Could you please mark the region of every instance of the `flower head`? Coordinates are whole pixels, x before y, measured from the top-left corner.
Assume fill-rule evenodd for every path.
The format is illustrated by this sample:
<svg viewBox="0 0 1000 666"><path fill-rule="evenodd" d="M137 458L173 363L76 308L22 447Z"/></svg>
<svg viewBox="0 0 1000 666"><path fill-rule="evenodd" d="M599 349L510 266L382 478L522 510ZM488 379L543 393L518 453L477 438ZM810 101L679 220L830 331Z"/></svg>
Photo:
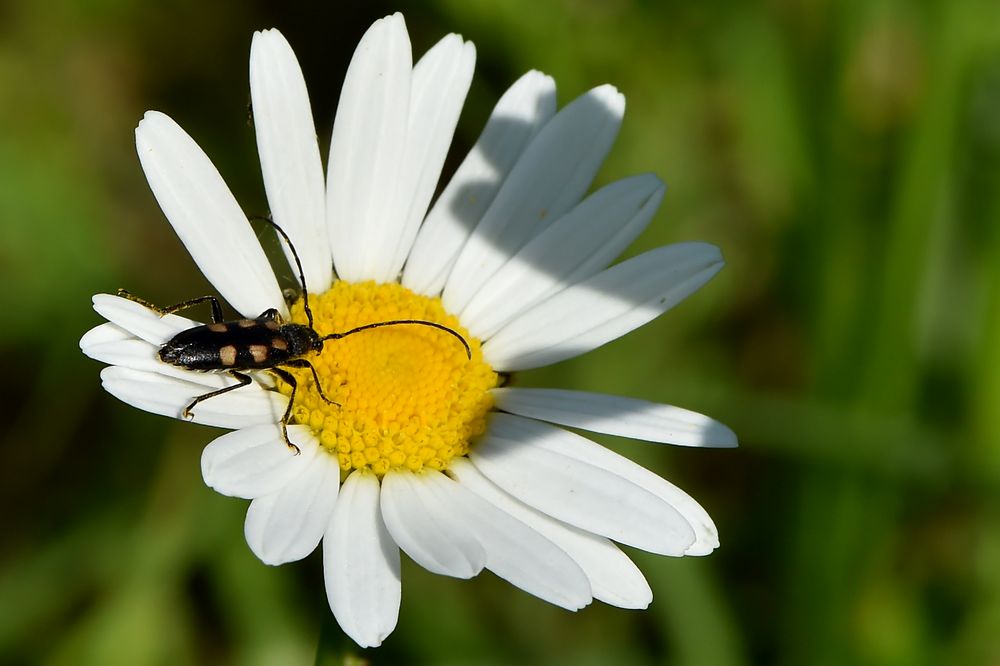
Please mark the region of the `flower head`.
<svg viewBox="0 0 1000 666"><path fill-rule="evenodd" d="M304 558L322 542L329 605L344 631L362 646L378 646L396 625L400 598L400 549L428 571L468 579L486 568L537 597L574 611L597 599L617 606L643 609L652 597L644 577L613 541L672 556L709 554L719 543L710 516L684 492L633 462L559 426L688 446L736 446L734 433L714 420L679 408L599 394L502 386L508 374L581 355L648 322L700 287L723 266L718 249L705 243L679 243L608 266L647 225L662 198L663 186L653 175L634 176L586 194L617 133L625 100L612 86L599 86L557 111L553 80L537 71L525 74L501 97L477 142L432 206L432 198L472 75L475 49L456 34L444 38L414 65L403 18L398 14L376 22L363 37L348 70L335 120L325 180L306 88L294 53L274 29L254 34L249 80L263 177L272 216L292 241L283 247L291 260L302 259L301 294L309 289L312 321L301 296L289 305L243 211L206 155L176 123L162 113L148 112L135 131L139 157L156 199L195 262L225 300L245 318L275 309L278 324L312 325L320 337L391 320L419 320L440 326L388 326L333 340L277 368L266 368L267 350L247 350L264 368L225 373L239 350L220 351L219 372L199 372L161 360L161 346L201 323L118 296L95 295L94 308L108 320L80 340L84 353L111 365L101 373L105 389L131 405L178 419L199 395L190 415L196 422L233 429L206 446L201 463L205 482L222 494L251 499L244 532L258 558L272 565ZM299 453L284 445L280 428L288 411L288 437Z"/></svg>

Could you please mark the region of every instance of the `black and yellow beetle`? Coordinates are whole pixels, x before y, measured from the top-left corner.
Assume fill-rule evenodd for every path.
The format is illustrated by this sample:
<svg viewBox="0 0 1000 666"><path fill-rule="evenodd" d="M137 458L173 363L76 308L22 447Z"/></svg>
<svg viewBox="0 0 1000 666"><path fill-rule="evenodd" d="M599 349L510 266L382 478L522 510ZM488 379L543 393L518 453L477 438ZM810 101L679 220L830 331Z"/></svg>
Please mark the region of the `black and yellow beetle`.
<svg viewBox="0 0 1000 666"><path fill-rule="evenodd" d="M309 325L282 322L277 309L268 309L255 319L225 320L219 300L215 295L204 296L166 307L159 307L122 289L117 290L118 296L134 301L164 316L207 302L211 304L212 323L196 326L180 332L161 346L157 354L162 362L191 371L210 372L226 372L240 382L196 397L183 409L182 416L190 419L193 408L204 401L248 385L254 380L245 372L261 370L271 372L291 386L288 406L280 421L282 437L288 447L298 453L298 447L288 440L287 424L293 408L297 385L296 378L284 368L309 369L312 373L320 397L329 404L337 404L325 395L316 369L305 356L311 352L322 352L326 340L336 340L364 331L382 327L404 325L423 325L444 331L459 339L471 360L471 348L463 336L454 330L437 322L415 319L390 320L363 325L344 332L320 336L315 329L301 262L287 234L269 218L258 218L270 224L288 245L295 262L302 289L303 306Z"/></svg>

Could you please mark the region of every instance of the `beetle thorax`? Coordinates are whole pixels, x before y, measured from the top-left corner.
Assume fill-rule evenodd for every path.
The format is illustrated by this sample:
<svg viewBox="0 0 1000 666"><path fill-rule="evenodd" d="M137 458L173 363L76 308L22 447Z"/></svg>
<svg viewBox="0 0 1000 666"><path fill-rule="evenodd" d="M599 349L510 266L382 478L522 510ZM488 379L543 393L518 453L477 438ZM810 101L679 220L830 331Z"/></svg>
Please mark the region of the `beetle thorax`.
<svg viewBox="0 0 1000 666"><path fill-rule="evenodd" d="M289 354L292 358L299 357L313 351L322 351L323 347L323 343L318 333L307 325L295 324L285 324L280 327L279 332L280 336L287 342Z"/></svg>

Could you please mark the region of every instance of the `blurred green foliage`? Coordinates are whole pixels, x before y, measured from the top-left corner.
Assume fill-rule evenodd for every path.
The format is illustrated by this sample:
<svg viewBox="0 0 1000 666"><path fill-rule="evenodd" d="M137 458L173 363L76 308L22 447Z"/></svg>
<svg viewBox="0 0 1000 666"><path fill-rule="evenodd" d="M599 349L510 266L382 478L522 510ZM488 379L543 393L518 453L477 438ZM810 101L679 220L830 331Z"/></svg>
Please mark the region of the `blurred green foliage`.
<svg viewBox="0 0 1000 666"><path fill-rule="evenodd" d="M374 663L530 664L1000 664L1000 276L1000 6L993 0L784 0L706 3L580 0L442 0L426 3L326 3L322 6L232 1L50 0L0 3L0 351L6 373L0 466L0 662L65 664L336 663L360 652L343 642L329 618L317 558L272 570L254 559L241 538L245 502L215 495L200 483L199 449L218 433L137 412L101 392L97 365L78 354L77 339L99 319L88 309L90 294L125 286L157 302L175 302L209 290L161 216L138 168L130 130L148 107L168 112L206 148L249 213L266 211L248 110L247 57L252 30L278 26L294 45L307 76L324 152L342 77L357 39L372 20L398 8L404 11L418 55L448 31L460 32L478 45L477 76L459 127L449 169L474 141L495 99L521 72L534 67L555 76L563 103L597 83L613 82L628 98L626 122L598 183L645 171L657 172L670 185L663 209L631 253L676 240L704 239L722 246L729 266L701 292L660 320L586 357L521 376L521 382L641 396L703 411L731 425L742 438L738 451L697 451L602 439L690 491L716 517L724 546L709 558L672 560L635 553L656 595L646 613L595 605L574 615L549 606L485 574L472 582L440 578L406 563L400 626L382 649L363 655Z"/></svg>

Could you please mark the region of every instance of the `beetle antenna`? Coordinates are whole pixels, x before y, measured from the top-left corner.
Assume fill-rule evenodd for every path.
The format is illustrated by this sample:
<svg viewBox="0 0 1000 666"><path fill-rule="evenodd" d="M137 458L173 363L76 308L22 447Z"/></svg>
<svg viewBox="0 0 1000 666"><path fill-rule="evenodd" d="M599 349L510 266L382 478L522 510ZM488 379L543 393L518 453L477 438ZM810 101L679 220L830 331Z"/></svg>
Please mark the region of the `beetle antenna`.
<svg viewBox="0 0 1000 666"><path fill-rule="evenodd" d="M298 276L302 287L302 293L304 304L304 308L309 324L309 328L314 328L313 321L313 315L309 304L308 295L302 264L295 248L285 231L270 218L265 216L253 215L249 219L263 221L269 224L284 240L287 244L291 252L298 272Z"/></svg>
<svg viewBox="0 0 1000 666"><path fill-rule="evenodd" d="M470 346L464 337L459 333L453 329L442 324L430 321L411 319L405 319L401 320L392 320L368 324L354 328L342 333L333 333L322 337L321 340L325 341L329 339L338 340L343 338L363 331L382 327L400 325L421 325L435 328L448 333L460 341L464 348L469 359L471 360L472 354Z"/></svg>

